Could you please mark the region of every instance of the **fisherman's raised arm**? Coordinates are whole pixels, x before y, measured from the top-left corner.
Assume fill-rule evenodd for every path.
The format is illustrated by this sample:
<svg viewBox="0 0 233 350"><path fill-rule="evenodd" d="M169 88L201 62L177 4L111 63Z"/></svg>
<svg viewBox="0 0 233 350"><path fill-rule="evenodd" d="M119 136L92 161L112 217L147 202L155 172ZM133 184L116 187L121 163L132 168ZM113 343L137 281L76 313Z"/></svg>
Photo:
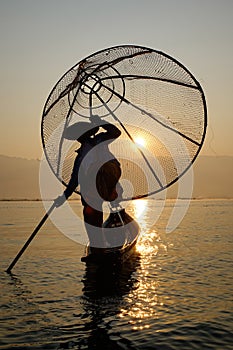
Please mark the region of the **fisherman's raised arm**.
<svg viewBox="0 0 233 350"><path fill-rule="evenodd" d="M103 122L99 117L95 115L90 118L91 122L95 125L97 125L107 131L105 132L100 133L96 136L102 141L104 141L118 138L121 134L121 132L115 125L105 121Z"/></svg>

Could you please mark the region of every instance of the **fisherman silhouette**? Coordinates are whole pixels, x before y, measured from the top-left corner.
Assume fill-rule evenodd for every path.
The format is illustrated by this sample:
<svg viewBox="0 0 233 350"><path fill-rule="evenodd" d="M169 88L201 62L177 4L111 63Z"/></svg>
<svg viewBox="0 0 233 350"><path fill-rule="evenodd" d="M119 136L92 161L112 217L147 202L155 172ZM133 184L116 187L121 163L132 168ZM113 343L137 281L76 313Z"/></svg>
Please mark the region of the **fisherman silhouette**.
<svg viewBox="0 0 233 350"><path fill-rule="evenodd" d="M95 227L102 227L103 223L103 215L102 206L104 201L111 202L121 198L122 188L118 182L121 175L121 168L119 162L110 151L107 146L121 135L121 131L114 125L107 122L103 122L96 114L90 118L91 123L87 122L78 122L68 127L65 132L65 138L71 140L77 140L82 145L77 151L77 156L75 160L70 180L63 194L55 199L55 205L58 207L64 203L72 194L79 184L80 187L81 199L83 207L83 213L84 221L89 240L90 247L98 245L98 237L96 237L96 232ZM106 132L98 132L101 127ZM93 179L93 174L96 175Z"/></svg>

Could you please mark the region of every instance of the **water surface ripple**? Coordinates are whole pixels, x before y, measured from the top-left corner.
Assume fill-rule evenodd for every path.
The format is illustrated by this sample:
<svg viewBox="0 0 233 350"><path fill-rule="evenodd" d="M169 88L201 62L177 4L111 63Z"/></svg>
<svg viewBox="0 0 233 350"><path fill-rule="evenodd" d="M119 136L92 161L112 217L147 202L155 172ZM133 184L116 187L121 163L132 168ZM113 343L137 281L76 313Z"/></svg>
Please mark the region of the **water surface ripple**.
<svg viewBox="0 0 233 350"><path fill-rule="evenodd" d="M113 270L108 265L103 268L87 267L80 261L84 248L65 237L48 221L14 269L12 275L7 275L4 271L9 264L44 213L40 202L0 202L1 266L0 278L1 284L1 326L0 349L100 349L170 350L177 349L233 350L232 271L233 264L232 253L232 218L233 200L197 200L191 202L191 206L180 226L172 234L165 234L166 221L174 202L168 201L158 222L152 227L147 227L147 217L145 213L141 225L145 233L138 244L137 251L129 262ZM146 210L152 210L160 203L150 200L144 202ZM79 207L79 203L73 203L73 207Z"/></svg>

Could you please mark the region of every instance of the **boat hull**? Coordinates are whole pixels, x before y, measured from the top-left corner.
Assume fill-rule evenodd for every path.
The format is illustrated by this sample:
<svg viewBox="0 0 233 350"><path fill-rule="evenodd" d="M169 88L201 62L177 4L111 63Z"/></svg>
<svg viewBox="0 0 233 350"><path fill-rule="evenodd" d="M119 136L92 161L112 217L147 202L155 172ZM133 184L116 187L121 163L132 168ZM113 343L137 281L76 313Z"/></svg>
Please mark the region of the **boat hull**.
<svg viewBox="0 0 233 350"><path fill-rule="evenodd" d="M125 210L122 210L118 212L111 213L108 218L103 225L104 228L117 228L117 242L119 242L119 235L122 244L115 246L114 237L106 237L107 247L103 248L90 247L89 244L86 248L85 255L81 259L81 261L88 263L103 264L108 263L112 264L128 260L135 250L138 237L139 237L140 231L139 225L137 223L130 215L125 212Z"/></svg>

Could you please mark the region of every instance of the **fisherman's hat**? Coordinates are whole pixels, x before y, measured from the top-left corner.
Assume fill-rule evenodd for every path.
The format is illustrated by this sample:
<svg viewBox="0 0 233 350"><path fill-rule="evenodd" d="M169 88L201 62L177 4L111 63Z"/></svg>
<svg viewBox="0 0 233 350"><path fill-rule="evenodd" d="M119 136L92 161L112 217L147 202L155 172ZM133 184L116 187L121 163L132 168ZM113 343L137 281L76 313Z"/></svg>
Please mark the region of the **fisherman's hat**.
<svg viewBox="0 0 233 350"><path fill-rule="evenodd" d="M81 137L89 137L93 135L98 132L99 128L98 126L94 126L92 123L86 122L78 122L66 128L66 129L64 133L64 137L69 140L77 140Z"/></svg>

